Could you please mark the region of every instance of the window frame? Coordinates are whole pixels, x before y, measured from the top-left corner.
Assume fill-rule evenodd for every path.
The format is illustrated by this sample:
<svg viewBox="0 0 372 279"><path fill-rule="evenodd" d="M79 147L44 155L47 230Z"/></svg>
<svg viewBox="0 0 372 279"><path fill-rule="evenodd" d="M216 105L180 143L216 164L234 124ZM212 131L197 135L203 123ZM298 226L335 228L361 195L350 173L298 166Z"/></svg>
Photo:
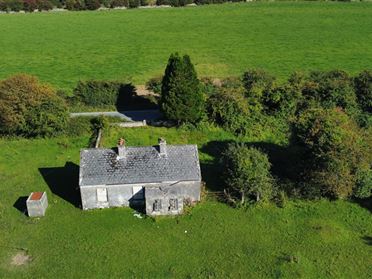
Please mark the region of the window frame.
<svg viewBox="0 0 372 279"><path fill-rule="evenodd" d="M100 188L96 188L96 194L97 202L108 202L108 199L107 188L103 187L98 187ZM103 196L104 198L104 199L102 198ZM100 192L102 193L99 193Z"/></svg>
<svg viewBox="0 0 372 279"><path fill-rule="evenodd" d="M153 203L153 212L160 212L162 208L162 203L161 199L155 199Z"/></svg>
<svg viewBox="0 0 372 279"><path fill-rule="evenodd" d="M178 211L179 207L178 206L178 199L176 198L170 198L168 203L169 203L168 211Z"/></svg>

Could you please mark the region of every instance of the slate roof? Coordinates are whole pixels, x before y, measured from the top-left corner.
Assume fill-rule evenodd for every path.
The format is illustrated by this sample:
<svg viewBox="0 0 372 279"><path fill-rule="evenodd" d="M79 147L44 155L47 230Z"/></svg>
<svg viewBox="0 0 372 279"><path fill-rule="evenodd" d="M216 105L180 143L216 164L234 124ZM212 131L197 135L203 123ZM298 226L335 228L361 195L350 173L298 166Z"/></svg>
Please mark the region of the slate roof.
<svg viewBox="0 0 372 279"><path fill-rule="evenodd" d="M201 181L201 176L197 146L195 145L166 145L167 156L160 156L158 146L136 147L125 147L125 157L118 157L117 149L101 149L103 148L81 150L80 163L80 173L79 186L100 185L129 184L136 183L147 183L169 181Z"/></svg>

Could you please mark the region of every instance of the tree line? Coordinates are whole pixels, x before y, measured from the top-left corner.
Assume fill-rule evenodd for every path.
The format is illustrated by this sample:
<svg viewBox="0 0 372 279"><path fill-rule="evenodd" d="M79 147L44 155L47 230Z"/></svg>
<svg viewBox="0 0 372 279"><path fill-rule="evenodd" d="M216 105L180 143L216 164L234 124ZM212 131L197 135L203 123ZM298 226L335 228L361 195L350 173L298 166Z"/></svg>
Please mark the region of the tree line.
<svg viewBox="0 0 372 279"><path fill-rule="evenodd" d="M296 194L306 198L327 197L334 199L355 197L366 198L371 196L372 186L372 132L372 71L363 71L355 76L349 76L346 72L338 70L321 72L317 71L307 73L295 72L284 82L280 82L272 75L262 70L253 69L245 72L241 78L228 78L217 84L208 79L200 83L189 57L173 54L169 59L160 87L161 98L160 107L167 118L178 123L197 123L205 121L212 122L238 135L260 134L271 125L277 130L281 129L288 132L287 157L290 152L295 153L287 170L280 170L275 179L270 171L271 165L268 155L264 152L243 142L231 143L222 154L222 164L226 186L226 196L236 204L243 204L253 199L257 201ZM153 79L148 85L156 89L159 88Z"/></svg>
<svg viewBox="0 0 372 279"><path fill-rule="evenodd" d="M195 3L196 5L212 4L216 4L228 2L240 2L243 0L234 0L230 1L224 0L0 0L0 11L8 12L13 11L17 12L21 11L32 12L36 10L43 11L48 11L54 8L64 8L71 11L90 10L96 10L102 7L107 8L114 8L118 7L135 8L142 6L155 6L166 5L174 7L180 7Z"/></svg>

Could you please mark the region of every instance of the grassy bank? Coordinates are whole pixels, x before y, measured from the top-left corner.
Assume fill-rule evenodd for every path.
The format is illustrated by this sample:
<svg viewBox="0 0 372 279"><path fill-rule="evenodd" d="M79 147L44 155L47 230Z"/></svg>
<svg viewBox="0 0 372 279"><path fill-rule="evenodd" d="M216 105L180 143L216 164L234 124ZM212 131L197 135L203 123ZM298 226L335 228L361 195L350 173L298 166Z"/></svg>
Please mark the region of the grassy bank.
<svg viewBox="0 0 372 279"><path fill-rule="evenodd" d="M151 77L162 73L170 53L176 51L189 54L195 63L199 75L221 77L231 75L239 75L248 67L261 67L283 77L295 70L323 70L335 68L342 68L352 73L371 66L369 62L372 58L370 27L372 23L372 3L336 3L324 2L276 3L248 3L213 5L198 7L163 9L139 9L122 11L21 14L1 15L0 20L1 41L0 46L1 55L0 78L19 72L24 72L37 75L43 80L63 88L72 88L79 79L113 79L130 80L137 84L142 84Z"/></svg>

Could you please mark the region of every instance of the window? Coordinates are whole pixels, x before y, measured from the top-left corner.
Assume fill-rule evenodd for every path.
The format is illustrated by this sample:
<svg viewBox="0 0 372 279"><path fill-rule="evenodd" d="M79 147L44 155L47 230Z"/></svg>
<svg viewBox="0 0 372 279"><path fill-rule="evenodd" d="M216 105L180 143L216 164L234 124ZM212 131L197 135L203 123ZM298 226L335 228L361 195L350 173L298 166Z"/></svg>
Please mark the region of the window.
<svg viewBox="0 0 372 279"><path fill-rule="evenodd" d="M159 212L161 209L161 200L158 199L154 201L153 206L153 211L155 212Z"/></svg>
<svg viewBox="0 0 372 279"><path fill-rule="evenodd" d="M100 202L107 202L107 189L105 188L97 188L97 201Z"/></svg>
<svg viewBox="0 0 372 279"><path fill-rule="evenodd" d="M169 206L168 210L171 211L177 211L178 209L178 200L176 199L169 199Z"/></svg>

